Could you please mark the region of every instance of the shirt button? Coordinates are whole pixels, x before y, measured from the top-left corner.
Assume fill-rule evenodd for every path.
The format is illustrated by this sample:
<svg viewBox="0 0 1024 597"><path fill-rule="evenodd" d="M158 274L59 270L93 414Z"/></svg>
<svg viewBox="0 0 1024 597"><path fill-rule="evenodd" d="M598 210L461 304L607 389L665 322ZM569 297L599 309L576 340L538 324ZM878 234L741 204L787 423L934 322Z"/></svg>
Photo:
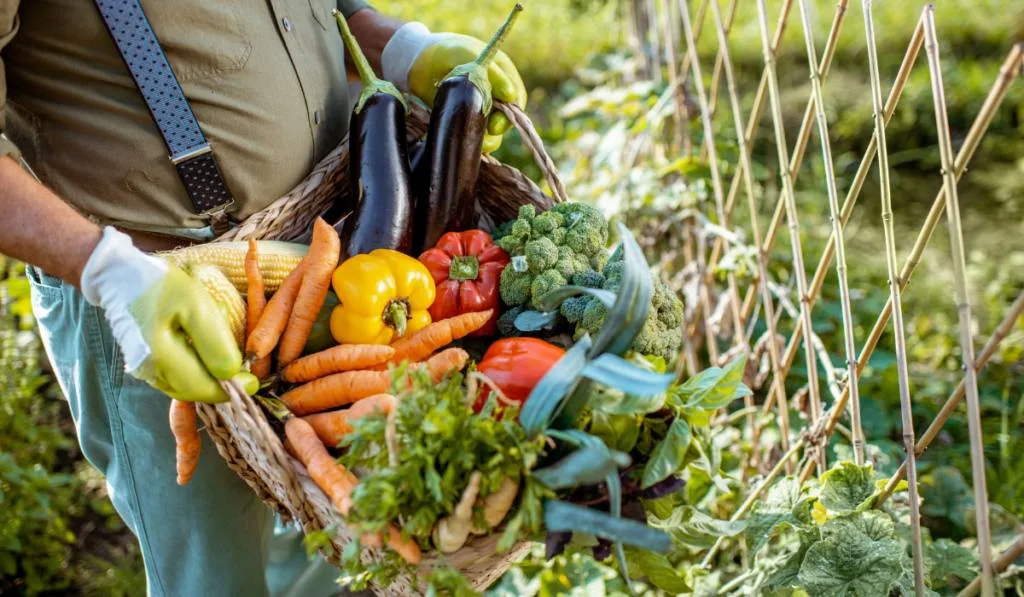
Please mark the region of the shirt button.
<svg viewBox="0 0 1024 597"><path fill-rule="evenodd" d="M318 110L314 112L313 118L314 124L319 125L321 121L321 112Z"/></svg>
<svg viewBox="0 0 1024 597"><path fill-rule="evenodd" d="M285 31L286 32L290 32L292 29L292 25L290 20L286 17L282 18L282 25Z"/></svg>

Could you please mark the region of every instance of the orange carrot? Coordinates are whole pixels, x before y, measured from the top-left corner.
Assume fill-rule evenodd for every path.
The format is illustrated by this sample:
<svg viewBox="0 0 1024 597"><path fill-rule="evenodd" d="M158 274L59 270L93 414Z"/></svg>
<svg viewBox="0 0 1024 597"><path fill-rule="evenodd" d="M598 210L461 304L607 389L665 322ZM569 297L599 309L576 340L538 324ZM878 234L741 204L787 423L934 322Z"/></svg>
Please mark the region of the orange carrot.
<svg viewBox="0 0 1024 597"><path fill-rule="evenodd" d="M282 372L282 376L285 381L293 383L309 381L330 374L344 371L359 370L383 363L393 356L395 351L392 347L385 345L370 345L348 344L336 346L301 358L287 365Z"/></svg>
<svg viewBox="0 0 1024 597"><path fill-rule="evenodd" d="M391 345L396 353L390 358L389 363L399 363L403 361L420 361L427 357L437 350L483 327L490 320L493 310L466 313L432 323L409 337L398 340Z"/></svg>
<svg viewBox="0 0 1024 597"><path fill-rule="evenodd" d="M278 348L278 361L281 366L286 366L300 356L308 339L331 285L332 276L340 258L341 246L337 231L320 217L314 224L313 236L309 252L304 260L306 264L305 273Z"/></svg>
<svg viewBox="0 0 1024 597"><path fill-rule="evenodd" d="M389 394L377 394L358 401L347 409L333 411L310 415L302 418L312 426L318 436L325 445L331 447L337 446L345 436L353 431L353 422L363 417L375 414L387 415L393 411L397 403L396 398Z"/></svg>
<svg viewBox="0 0 1024 597"><path fill-rule="evenodd" d="M178 485L186 485L192 477L196 469L201 449L201 439L197 425L197 415L194 403L175 400L171 400L169 416L170 427L176 443L176 459L177 481Z"/></svg>
<svg viewBox="0 0 1024 597"><path fill-rule="evenodd" d="M297 295L301 286L305 271L307 258L303 258L299 265L288 275L268 302L256 326L247 338L246 351L249 359L254 360L266 358L272 352L285 329Z"/></svg>
<svg viewBox="0 0 1024 597"><path fill-rule="evenodd" d="M247 337L253 333L265 309L267 302L262 275L259 268L257 242L250 238L245 260L245 272L247 280L247 292L246 303L247 307L246 328ZM271 368L271 363L269 355L253 362L251 366L251 373L261 380L269 376Z"/></svg>
<svg viewBox="0 0 1024 597"><path fill-rule="evenodd" d="M348 404L373 395L387 392L391 384L391 371L348 371L327 376L302 385L282 395L281 399L294 414L301 416L320 412ZM470 357L463 349L451 348L438 353L418 365L425 366L436 383L450 372L463 369Z"/></svg>
<svg viewBox="0 0 1024 597"><path fill-rule="evenodd" d="M289 417L285 424L285 432L289 449L305 467L310 477L327 495L335 507L343 516L347 516L352 506L351 495L359 481L356 476L332 458L308 422L295 417ZM389 525L387 544L411 564L419 564L421 554L418 545L410 539L403 539L398 531L393 525ZM360 538L365 546L379 546L382 542L380 536L369 534Z"/></svg>

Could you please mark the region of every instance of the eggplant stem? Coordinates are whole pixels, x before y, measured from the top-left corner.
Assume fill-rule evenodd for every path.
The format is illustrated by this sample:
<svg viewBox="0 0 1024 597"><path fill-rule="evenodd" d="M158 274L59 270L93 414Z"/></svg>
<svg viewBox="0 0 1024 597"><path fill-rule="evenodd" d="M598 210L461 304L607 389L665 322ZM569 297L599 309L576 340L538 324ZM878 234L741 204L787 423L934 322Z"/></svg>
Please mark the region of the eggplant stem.
<svg viewBox="0 0 1024 597"><path fill-rule="evenodd" d="M485 47L476 59L475 64L483 67L487 67L497 53L499 47L508 35L513 25L524 8L522 4L517 2L508 16L499 29L489 41Z"/></svg>
<svg viewBox="0 0 1024 597"><path fill-rule="evenodd" d="M473 255L467 255L465 256L456 256L452 257L451 264L449 268L449 279L459 281L477 280L479 273L479 259Z"/></svg>
<svg viewBox="0 0 1024 597"><path fill-rule="evenodd" d="M523 11L523 5L517 2L499 29L474 61L457 67L448 74L444 80L462 76L466 77L480 92L483 98L482 111L485 115L490 114L493 104L492 88L486 70L496 54L502 42L506 39L518 17L519 13Z"/></svg>
<svg viewBox="0 0 1024 597"><path fill-rule="evenodd" d="M385 94L394 96L407 108L404 97L394 84L378 78L358 43L348 24L347 20L339 10L333 8L332 13L335 18L341 37L357 71L363 88L358 99L355 109L357 113L361 112L366 102L373 96L379 94Z"/></svg>

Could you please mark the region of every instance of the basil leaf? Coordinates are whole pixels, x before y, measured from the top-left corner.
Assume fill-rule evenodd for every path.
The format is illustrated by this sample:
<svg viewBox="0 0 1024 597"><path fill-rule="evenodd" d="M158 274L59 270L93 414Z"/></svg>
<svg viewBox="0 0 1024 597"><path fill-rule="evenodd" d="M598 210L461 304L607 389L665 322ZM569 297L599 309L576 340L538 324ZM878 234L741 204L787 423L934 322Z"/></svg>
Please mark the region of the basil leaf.
<svg viewBox="0 0 1024 597"><path fill-rule="evenodd" d="M612 517L608 514L593 509L556 500L547 500L544 505L545 528L550 531L567 531L584 533L665 554L671 547L671 540L668 534L632 520Z"/></svg>
<svg viewBox="0 0 1024 597"><path fill-rule="evenodd" d="M751 390L745 386L742 382L746 366L746 355L735 358L723 369L715 367L707 369L685 383L678 389L684 399L687 406L714 410L726 406L735 399L751 394Z"/></svg>
<svg viewBox="0 0 1024 597"><path fill-rule="evenodd" d="M542 296L536 304L538 308L548 311L555 311L566 299L583 294L591 295L604 304L607 308L612 309L616 300L616 296L615 292L609 290L573 285L567 285L555 289Z"/></svg>
<svg viewBox="0 0 1024 597"><path fill-rule="evenodd" d="M630 549L627 556L630 561L634 563L634 567L653 585L671 595L678 595L692 592L692 587L686 582L686 578L671 564L666 556L641 549Z"/></svg>
<svg viewBox="0 0 1024 597"><path fill-rule="evenodd" d="M662 374L646 370L616 355L605 353L588 363L581 374L596 382L632 395L643 396L652 396L664 393L670 386L675 378L675 374Z"/></svg>
<svg viewBox="0 0 1024 597"><path fill-rule="evenodd" d="M515 318L514 323L515 328L524 332L533 332L552 328L556 324L558 313L553 311L546 312L527 310L522 312Z"/></svg>
<svg viewBox="0 0 1024 597"><path fill-rule="evenodd" d="M671 534L675 542L690 547L701 549L709 548L721 537L734 537L742 533L746 526L746 521L736 521L718 520L690 506L684 506L675 510L667 519L655 520L651 522L652 526L666 530Z"/></svg>
<svg viewBox="0 0 1024 597"><path fill-rule="evenodd" d="M641 415L651 413L659 410L665 405L667 396L664 392L648 396L640 396L632 394L626 394L620 391L612 390L606 390L596 394L595 398L590 405L595 413L600 412L615 415Z"/></svg>
<svg viewBox="0 0 1024 597"><path fill-rule="evenodd" d="M520 414L520 421L528 436L533 437L544 431L560 410L566 397L579 381L579 375L586 364L586 355L591 346L590 336L584 335L554 365L532 390Z"/></svg>
<svg viewBox="0 0 1024 597"><path fill-rule="evenodd" d="M595 410L591 415L589 431L600 439L611 449L628 452L636 445L640 430L640 419L634 415L612 414Z"/></svg>
<svg viewBox="0 0 1024 597"><path fill-rule="evenodd" d="M645 489L667 478L678 471L683 466L692 438L689 425L685 419L678 418L673 421L666 435L655 447L643 471L641 487Z"/></svg>

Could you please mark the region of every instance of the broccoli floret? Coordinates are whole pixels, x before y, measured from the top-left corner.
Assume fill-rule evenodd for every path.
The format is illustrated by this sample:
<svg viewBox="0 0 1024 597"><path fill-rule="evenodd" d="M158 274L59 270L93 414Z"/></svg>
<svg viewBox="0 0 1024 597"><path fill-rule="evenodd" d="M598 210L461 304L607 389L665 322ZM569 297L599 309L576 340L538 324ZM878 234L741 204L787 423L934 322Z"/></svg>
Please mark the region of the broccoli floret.
<svg viewBox="0 0 1024 597"><path fill-rule="evenodd" d="M603 325L607 316L607 309L603 303L592 297L588 297L589 301L583 312L583 316L578 326L577 333L581 336L585 333L589 333L594 337Z"/></svg>
<svg viewBox="0 0 1024 597"><path fill-rule="evenodd" d="M571 297L562 302L560 309L561 314L571 323L578 323L583 317L585 308L589 303L586 296Z"/></svg>
<svg viewBox="0 0 1024 597"><path fill-rule="evenodd" d="M577 273L572 276L572 283L579 286L583 286L589 288L602 288L605 282L605 278L603 274L597 271L588 269Z"/></svg>
<svg viewBox="0 0 1024 597"><path fill-rule="evenodd" d="M529 270L532 274L539 274L554 267L559 259L559 247L548 238L542 237L536 240L531 240L526 243L524 252Z"/></svg>
<svg viewBox="0 0 1024 597"><path fill-rule="evenodd" d="M504 234L498 237L497 243L512 256L512 264L504 270L514 269L516 274L503 274L501 294L504 302L510 305L520 305L532 309L538 309L537 300L547 292L567 283L577 275L588 275L591 281L607 258L608 223L599 210L586 204L568 202L559 204L550 210L539 214L531 204L521 207L515 220L500 227Z"/></svg>
<svg viewBox="0 0 1024 597"><path fill-rule="evenodd" d="M555 205L553 210L564 217L566 231L565 244L589 258L605 250L608 239L608 225L606 220L599 210L586 204L568 202Z"/></svg>
<svg viewBox="0 0 1024 597"><path fill-rule="evenodd" d="M670 362L676 359L681 343L681 328L683 321L683 303L663 281L656 277L653 280L653 292L650 309L643 326L629 349L645 355L660 356ZM577 339L586 333L596 335L605 322L608 310L600 301L593 297L578 297L587 303L573 335ZM599 286L606 290L617 292L621 286L624 264L620 254L612 257L610 262L603 269L603 281ZM574 283L583 282L582 276L573 276ZM573 305L573 313L577 313L578 305ZM593 282L597 279L592 277L589 281Z"/></svg>
<svg viewBox="0 0 1024 597"><path fill-rule="evenodd" d="M591 271L589 265L587 258L575 252L565 245L558 247L559 256L554 268L560 272L566 279L571 279L575 274L585 272Z"/></svg>
<svg viewBox="0 0 1024 597"><path fill-rule="evenodd" d="M515 306L527 303L530 299L531 293L531 285L533 281L533 276L527 272L519 272L510 265L503 269L500 277L499 290L502 300L506 304Z"/></svg>
<svg viewBox="0 0 1024 597"><path fill-rule="evenodd" d="M551 291L566 285L568 281L556 270L547 270L533 278L530 292L531 296L532 304L536 305L544 295Z"/></svg>
<svg viewBox="0 0 1024 597"><path fill-rule="evenodd" d="M534 237L544 236L548 235L557 228L561 227L564 223L564 219L560 214L553 212L545 212L534 218L532 224L533 233Z"/></svg>

